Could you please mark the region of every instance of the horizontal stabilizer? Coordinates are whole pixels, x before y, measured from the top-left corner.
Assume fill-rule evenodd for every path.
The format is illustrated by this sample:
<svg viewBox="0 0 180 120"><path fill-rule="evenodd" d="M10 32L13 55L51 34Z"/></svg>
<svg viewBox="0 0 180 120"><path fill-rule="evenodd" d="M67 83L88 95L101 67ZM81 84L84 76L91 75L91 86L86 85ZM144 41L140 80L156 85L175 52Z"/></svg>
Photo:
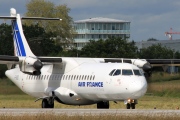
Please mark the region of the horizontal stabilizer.
<svg viewBox="0 0 180 120"><path fill-rule="evenodd" d="M23 17L20 19L25 20L63 20L59 18L51 18L39 17Z"/></svg>
<svg viewBox="0 0 180 120"><path fill-rule="evenodd" d="M17 17L5 16L0 16L0 19L8 19L15 20L16 18Z"/></svg>
<svg viewBox="0 0 180 120"><path fill-rule="evenodd" d="M38 17L21 17L22 20L63 20L59 18L52 18ZM15 20L16 18L17 17L9 16L0 16L0 19L6 19Z"/></svg>
<svg viewBox="0 0 180 120"><path fill-rule="evenodd" d="M8 63L14 64L19 63L19 58L16 56L12 56L0 55L0 64L10 64Z"/></svg>

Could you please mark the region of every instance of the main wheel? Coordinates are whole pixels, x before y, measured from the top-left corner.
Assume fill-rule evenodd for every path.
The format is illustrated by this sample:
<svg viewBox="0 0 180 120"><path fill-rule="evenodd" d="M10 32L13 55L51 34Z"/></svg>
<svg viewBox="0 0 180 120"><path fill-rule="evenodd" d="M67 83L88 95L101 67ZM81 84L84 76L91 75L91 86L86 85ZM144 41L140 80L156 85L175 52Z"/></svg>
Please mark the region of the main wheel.
<svg viewBox="0 0 180 120"><path fill-rule="evenodd" d="M109 101L103 102L105 101L100 101L102 102L98 102L97 105L97 109L109 109Z"/></svg>
<svg viewBox="0 0 180 120"><path fill-rule="evenodd" d="M107 102L104 102L104 109L109 109L109 101L105 101Z"/></svg>
<svg viewBox="0 0 180 120"><path fill-rule="evenodd" d="M54 103L50 104L49 103L49 108L54 108Z"/></svg>
<svg viewBox="0 0 180 120"><path fill-rule="evenodd" d="M52 101L50 105L47 99L43 99L42 102L42 108L54 108L54 100L53 103Z"/></svg>
<svg viewBox="0 0 180 120"><path fill-rule="evenodd" d="M48 100L47 99L43 99L42 102L42 108L49 108Z"/></svg>

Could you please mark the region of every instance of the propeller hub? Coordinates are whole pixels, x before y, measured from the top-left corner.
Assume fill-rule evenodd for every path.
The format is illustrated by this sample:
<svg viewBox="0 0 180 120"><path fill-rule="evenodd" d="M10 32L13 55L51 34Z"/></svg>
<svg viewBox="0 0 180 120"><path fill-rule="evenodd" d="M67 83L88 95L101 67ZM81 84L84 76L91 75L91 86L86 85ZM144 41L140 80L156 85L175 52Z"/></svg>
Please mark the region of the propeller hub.
<svg viewBox="0 0 180 120"><path fill-rule="evenodd" d="M42 62L38 60L35 62L34 62L33 66L36 70L40 70L43 66Z"/></svg>
<svg viewBox="0 0 180 120"><path fill-rule="evenodd" d="M147 72L152 70L152 66L148 63L147 63L143 65L142 69L146 72Z"/></svg>

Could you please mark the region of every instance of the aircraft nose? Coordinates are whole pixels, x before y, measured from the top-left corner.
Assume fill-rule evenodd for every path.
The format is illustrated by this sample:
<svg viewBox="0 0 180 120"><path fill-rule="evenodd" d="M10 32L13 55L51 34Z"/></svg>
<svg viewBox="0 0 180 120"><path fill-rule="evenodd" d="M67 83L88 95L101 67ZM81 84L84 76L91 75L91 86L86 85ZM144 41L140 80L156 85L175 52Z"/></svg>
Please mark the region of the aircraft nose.
<svg viewBox="0 0 180 120"><path fill-rule="evenodd" d="M146 93L147 89L147 82L144 80L136 80L132 82L129 86L129 91L132 95L133 97L138 98L142 96Z"/></svg>

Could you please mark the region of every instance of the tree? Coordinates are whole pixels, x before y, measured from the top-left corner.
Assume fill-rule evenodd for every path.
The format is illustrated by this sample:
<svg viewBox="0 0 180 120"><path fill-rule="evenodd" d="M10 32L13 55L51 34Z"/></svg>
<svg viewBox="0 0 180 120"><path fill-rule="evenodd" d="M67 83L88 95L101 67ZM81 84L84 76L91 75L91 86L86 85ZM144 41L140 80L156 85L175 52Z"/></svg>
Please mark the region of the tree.
<svg viewBox="0 0 180 120"><path fill-rule="evenodd" d="M96 41L94 40L90 40L90 42L85 46L84 46L80 52L79 56L86 57L98 57L115 58L120 58L124 57L131 58L136 58L137 56L137 47L136 47L134 42L129 42L125 39L113 37L111 38L106 39L108 40L100 40Z"/></svg>
<svg viewBox="0 0 180 120"><path fill-rule="evenodd" d="M25 21L25 24L29 25L33 24L37 24L38 23L40 27L43 27L46 31L56 33L56 39L57 39L56 43L71 43L73 38L73 35L74 31L72 27L73 20L72 19L68 14L70 12L70 8L67 7L67 5L59 5L55 6L55 4L51 2L44 0L30 0L29 3L26 4L27 9L27 13L25 15L29 17L45 17L56 18L60 18L63 20L61 21L36 21L38 20L32 21Z"/></svg>
<svg viewBox="0 0 180 120"><path fill-rule="evenodd" d="M31 26L23 25L23 27L24 33L28 43L29 44L32 51L35 55L41 55L41 56L45 55L56 54L62 51L62 47L58 45L56 45L54 40L52 39L55 35L55 34L51 32L47 32L41 27L37 24L35 25L29 25ZM0 43L1 41L0 48L0 55L14 55L14 50L13 41L12 30L11 25L5 24L1 24L0 27Z"/></svg>
<svg viewBox="0 0 180 120"><path fill-rule="evenodd" d="M0 27L0 55L13 55L14 51L13 53L14 49L13 44L13 39L12 41L13 37L11 33L12 33L12 31L11 26L7 24L1 24ZM0 65L0 78L6 77L5 76L5 72L7 69L6 65Z"/></svg>
<svg viewBox="0 0 180 120"><path fill-rule="evenodd" d="M56 45L54 39L53 41L53 36L54 38L55 34L51 32L45 32L44 28L40 27L37 23L36 25L29 25L31 26L23 25L23 27L24 33L28 42L28 45L29 43L31 49L35 55L39 56L43 56L52 55L59 53L61 50L62 52L62 47L58 45Z"/></svg>
<svg viewBox="0 0 180 120"><path fill-rule="evenodd" d="M179 54L178 52L174 53L176 52L166 47L161 45L162 44L156 44L158 45L153 45L146 48L142 48L140 51L140 55L139 53L140 58L147 59L172 59L179 56L178 54Z"/></svg>
<svg viewBox="0 0 180 120"><path fill-rule="evenodd" d="M5 24L1 24L0 27L0 55L13 55L14 51L13 53L14 49L13 44L13 39L11 25Z"/></svg>
<svg viewBox="0 0 180 120"><path fill-rule="evenodd" d="M150 38L146 41L158 41L158 40L154 38Z"/></svg>

